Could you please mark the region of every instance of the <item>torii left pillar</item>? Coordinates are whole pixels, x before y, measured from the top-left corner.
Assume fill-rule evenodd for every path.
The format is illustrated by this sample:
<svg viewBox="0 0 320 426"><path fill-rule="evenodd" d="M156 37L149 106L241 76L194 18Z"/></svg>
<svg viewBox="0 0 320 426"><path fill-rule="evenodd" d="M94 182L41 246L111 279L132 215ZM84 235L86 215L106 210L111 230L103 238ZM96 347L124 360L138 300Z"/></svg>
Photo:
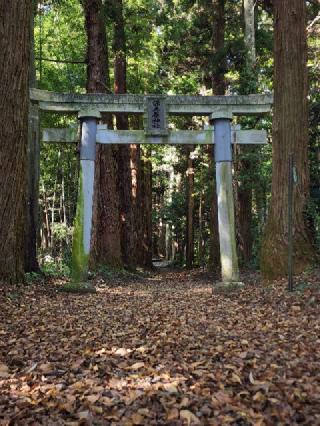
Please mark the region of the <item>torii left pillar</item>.
<svg viewBox="0 0 320 426"><path fill-rule="evenodd" d="M100 112L97 110L89 110L85 111L80 111L78 116L81 122L80 164L78 196L75 222L74 226L72 256L72 281L75 283L86 283L88 276L88 267L91 244L92 216L93 208L94 181L95 167L96 144L97 122L100 117Z"/></svg>

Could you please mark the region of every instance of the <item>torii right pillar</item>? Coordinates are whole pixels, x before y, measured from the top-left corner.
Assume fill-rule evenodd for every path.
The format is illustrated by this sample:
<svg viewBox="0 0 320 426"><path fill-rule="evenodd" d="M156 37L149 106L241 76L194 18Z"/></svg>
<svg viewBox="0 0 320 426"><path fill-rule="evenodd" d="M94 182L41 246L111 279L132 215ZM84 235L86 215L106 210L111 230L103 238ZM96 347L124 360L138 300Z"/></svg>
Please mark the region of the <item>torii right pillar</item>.
<svg viewBox="0 0 320 426"><path fill-rule="evenodd" d="M218 221L220 250L221 270L222 282L215 285L215 289L227 289L243 285L239 280L239 271L236 247L234 201L232 181L232 157L231 128L232 112L227 109L220 109L211 114L211 122L214 126L214 138L216 170L216 186L218 206Z"/></svg>

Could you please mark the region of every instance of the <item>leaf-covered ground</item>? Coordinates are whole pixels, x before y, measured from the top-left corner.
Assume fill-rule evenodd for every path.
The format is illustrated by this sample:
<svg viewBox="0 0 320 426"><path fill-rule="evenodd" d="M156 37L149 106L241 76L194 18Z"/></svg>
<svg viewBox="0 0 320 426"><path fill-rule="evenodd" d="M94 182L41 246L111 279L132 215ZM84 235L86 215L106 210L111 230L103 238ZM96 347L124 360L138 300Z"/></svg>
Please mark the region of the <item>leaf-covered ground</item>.
<svg viewBox="0 0 320 426"><path fill-rule="evenodd" d="M31 285L12 289L2 285L0 299L0 425L8 425L194 425L262 425L289 424L320 425L320 296L319 272L313 275L311 284L303 283L299 285L300 291L290 294L285 291L285 282L279 282L268 288L248 282L245 288L235 293L212 295L212 284L205 274L181 272L165 272L139 281L107 283L99 282L97 293L79 296L59 293L53 284Z"/></svg>

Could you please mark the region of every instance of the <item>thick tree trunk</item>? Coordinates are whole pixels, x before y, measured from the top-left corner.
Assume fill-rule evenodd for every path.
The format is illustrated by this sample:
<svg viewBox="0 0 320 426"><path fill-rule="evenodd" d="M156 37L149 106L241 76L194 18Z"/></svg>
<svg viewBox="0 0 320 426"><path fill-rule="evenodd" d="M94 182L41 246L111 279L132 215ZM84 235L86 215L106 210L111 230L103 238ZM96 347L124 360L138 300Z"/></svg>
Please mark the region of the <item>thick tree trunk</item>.
<svg viewBox="0 0 320 426"><path fill-rule="evenodd" d="M29 94L28 90L30 45L30 33L31 1L22 2L17 0L8 1L0 0L0 51L3 58L0 62L0 115L1 119L0 134L0 264L0 280L15 282L23 280L24 275L25 215L27 180L26 182L27 170L28 112Z"/></svg>
<svg viewBox="0 0 320 426"><path fill-rule="evenodd" d="M119 145L118 150L118 188L120 207L121 245L122 258L125 265L131 269L135 270L137 261L136 256L136 242L137 244L134 214L134 206L132 190L131 149L129 145ZM126 47L125 32L122 0L113 0L112 2L114 25L114 38L113 42L114 62L114 90L116 94L122 94L126 93ZM117 122L117 130L128 130L128 118L126 114L117 114L116 118Z"/></svg>
<svg viewBox="0 0 320 426"><path fill-rule="evenodd" d="M27 163L27 195L26 218L26 231L25 254L25 272L34 272L39 271L39 267L37 259L37 239L39 216L39 206L38 202L39 196L40 154L39 131L39 111L38 106L29 102L29 109L28 134ZM34 16L37 2L32 1L32 12L30 18L30 60L29 87L36 87L36 74L34 56Z"/></svg>
<svg viewBox="0 0 320 426"><path fill-rule="evenodd" d="M308 146L307 74L306 15L305 0L282 0L274 3L275 40L274 45L275 62L274 69L274 106L273 129L273 164L271 205L266 227L261 256L261 270L264 278L273 279L285 275L287 271L288 241L288 164L289 153L293 153L298 179L294 189L293 226L294 248L294 269L297 274L312 262L314 253L306 231L303 214L308 197L309 179L309 171L307 154Z"/></svg>
<svg viewBox="0 0 320 426"><path fill-rule="evenodd" d="M39 131L39 111L37 106L30 103L29 108L28 144L27 155L27 190L26 221L25 264L25 272L34 272L39 271L39 266L37 258L37 238L39 222L39 206L38 202L39 196L39 180L40 172L39 168L40 154Z"/></svg>
<svg viewBox="0 0 320 426"><path fill-rule="evenodd" d="M187 173L186 171L187 178L187 191L186 219L187 217L186 224L186 268L191 269L193 265L194 255L194 223L193 219L194 213L194 170L192 154L194 148L195 147L191 146L187 148Z"/></svg>
<svg viewBox="0 0 320 426"><path fill-rule="evenodd" d="M95 265L103 264L113 267L117 267L122 264L120 238L119 211L119 201L116 180L117 173L116 160L116 149L111 146L97 145L95 180L95 194L93 218L92 253L91 263ZM108 68L108 55L106 35L106 26L104 18L102 0L83 0L82 2L85 14L86 28L88 41L87 48L87 92L92 93L101 93L110 92L110 82ZM104 117L110 127L112 124L110 117Z"/></svg>

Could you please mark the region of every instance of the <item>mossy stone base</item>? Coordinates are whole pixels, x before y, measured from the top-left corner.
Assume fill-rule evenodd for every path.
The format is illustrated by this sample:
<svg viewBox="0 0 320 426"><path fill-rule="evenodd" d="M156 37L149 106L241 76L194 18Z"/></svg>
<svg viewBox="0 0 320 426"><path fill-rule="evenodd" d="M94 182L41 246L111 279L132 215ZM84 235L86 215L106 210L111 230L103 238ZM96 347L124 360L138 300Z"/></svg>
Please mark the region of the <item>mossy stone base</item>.
<svg viewBox="0 0 320 426"><path fill-rule="evenodd" d="M231 292L236 291L244 287L244 283L242 282L235 281L232 281L228 282L218 282L214 284L213 289L213 293L221 294L222 293L227 293Z"/></svg>
<svg viewBox="0 0 320 426"><path fill-rule="evenodd" d="M59 291L61 292L77 294L81 294L96 293L96 289L90 283L84 282L80 283L76 283L72 282L74 283L68 283L60 287Z"/></svg>

